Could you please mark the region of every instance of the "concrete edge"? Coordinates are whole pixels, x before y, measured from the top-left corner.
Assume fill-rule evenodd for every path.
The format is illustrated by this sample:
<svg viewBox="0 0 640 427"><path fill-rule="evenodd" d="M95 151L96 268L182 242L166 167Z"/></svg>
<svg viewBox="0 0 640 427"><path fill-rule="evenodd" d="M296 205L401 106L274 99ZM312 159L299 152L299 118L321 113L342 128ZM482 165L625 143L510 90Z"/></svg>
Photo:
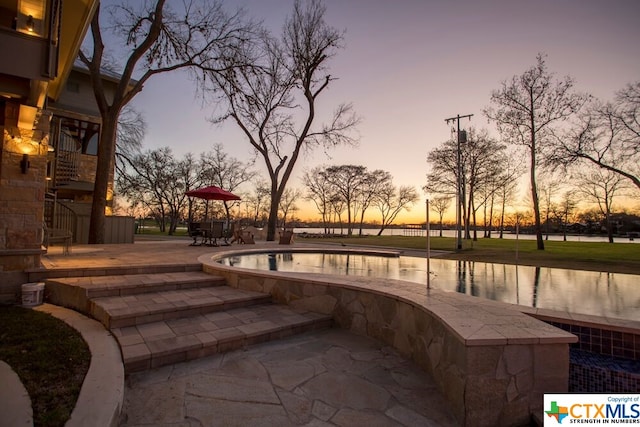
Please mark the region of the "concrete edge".
<svg viewBox="0 0 640 427"><path fill-rule="evenodd" d="M31 400L28 393L17 374L8 364L0 360L0 381L3 385L0 388L0 411L3 415L0 419L0 427L27 426L33 426L33 414Z"/></svg>
<svg viewBox="0 0 640 427"><path fill-rule="evenodd" d="M98 322L69 309L49 304L45 304L33 308L39 311L48 313L61 320L80 332L87 343L91 352L91 362L74 409L70 418L64 426L68 427L93 425L108 426L117 426L124 400L125 374L120 349L114 337Z"/></svg>

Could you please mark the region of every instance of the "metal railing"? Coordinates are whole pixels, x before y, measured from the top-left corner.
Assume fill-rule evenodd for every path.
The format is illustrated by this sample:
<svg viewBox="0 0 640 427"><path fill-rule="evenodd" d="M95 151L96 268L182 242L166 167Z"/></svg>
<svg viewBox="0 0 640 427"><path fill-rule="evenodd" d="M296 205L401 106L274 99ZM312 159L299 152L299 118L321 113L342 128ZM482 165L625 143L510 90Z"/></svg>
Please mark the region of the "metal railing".
<svg viewBox="0 0 640 427"><path fill-rule="evenodd" d="M77 222L77 215L72 209L55 199L55 195L48 194L45 198L44 215L44 221L48 229L53 230L53 229L66 230L72 234L74 243L76 240Z"/></svg>

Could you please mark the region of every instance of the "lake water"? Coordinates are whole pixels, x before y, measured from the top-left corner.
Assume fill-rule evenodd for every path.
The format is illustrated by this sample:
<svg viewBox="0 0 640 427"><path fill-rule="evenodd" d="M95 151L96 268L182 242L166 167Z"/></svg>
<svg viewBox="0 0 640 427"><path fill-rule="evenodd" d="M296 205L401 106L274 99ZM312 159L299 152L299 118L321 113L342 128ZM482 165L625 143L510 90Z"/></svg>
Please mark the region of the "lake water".
<svg viewBox="0 0 640 427"><path fill-rule="evenodd" d="M399 228L392 228L383 230L382 235L395 235L399 236L406 235L416 235L411 233L418 233L417 235L426 237L426 230L418 230ZM603 242L608 242L608 238L604 236L568 235L566 241ZM503 239L512 239L535 240L536 236L532 234L517 234L504 232ZM294 232L298 234L302 233L319 234L325 233L323 228L304 228L294 228ZM640 237L633 240L627 238L619 237L614 239L614 243L640 243ZM443 230L443 237L447 237L456 238L456 230ZM377 235L380 229L363 229L363 235ZM554 241L563 241L563 235L549 235L547 240ZM431 228L430 233L433 238L439 236L440 230ZM331 232L339 234L341 233L346 234L346 227L341 232L340 228L330 229ZM491 238L495 239L499 238L499 233L494 231ZM482 231L478 230L478 238L482 238ZM354 228L353 234L358 236L358 230Z"/></svg>
<svg viewBox="0 0 640 427"><path fill-rule="evenodd" d="M431 278L430 284L432 288L461 293L477 297L532 307L541 308L606 317L640 321L640 275L619 274L486 263L437 259L432 258L430 262ZM409 281L426 285L426 258L404 256L390 257L356 254L279 252L275 253L248 254L226 258L220 261L224 264L244 268L277 271L381 277Z"/></svg>

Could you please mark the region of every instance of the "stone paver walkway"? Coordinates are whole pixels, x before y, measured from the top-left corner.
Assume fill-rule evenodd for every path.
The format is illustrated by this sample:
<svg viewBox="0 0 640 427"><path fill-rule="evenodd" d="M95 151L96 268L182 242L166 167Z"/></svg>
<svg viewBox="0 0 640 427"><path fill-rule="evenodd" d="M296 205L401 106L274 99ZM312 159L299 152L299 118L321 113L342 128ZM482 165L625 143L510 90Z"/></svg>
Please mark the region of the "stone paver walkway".
<svg viewBox="0 0 640 427"><path fill-rule="evenodd" d="M300 425L323 426L449 426L455 424L442 396L429 376L412 363L398 355L396 351L373 340L338 329L331 329L253 346L244 351L237 351L133 374L128 377L121 426L296 426Z"/></svg>

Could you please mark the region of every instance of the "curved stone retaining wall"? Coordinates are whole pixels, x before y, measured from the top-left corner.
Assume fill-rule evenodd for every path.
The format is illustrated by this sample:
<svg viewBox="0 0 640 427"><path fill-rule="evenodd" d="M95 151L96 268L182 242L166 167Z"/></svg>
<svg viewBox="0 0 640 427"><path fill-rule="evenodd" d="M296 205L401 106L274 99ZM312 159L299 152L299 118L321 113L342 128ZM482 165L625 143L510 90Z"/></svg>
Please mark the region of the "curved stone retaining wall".
<svg viewBox="0 0 640 427"><path fill-rule="evenodd" d="M242 250L200 257L204 271L224 276L229 286L270 293L277 302L304 309L332 315L337 324L356 333L370 336L394 347L405 356L410 358L431 374L460 424L470 426L529 425L533 414L542 415L543 394L568 392L569 344L578 340L575 336L522 313L515 306L453 293L427 289L419 284L387 279L249 270L225 266L214 261Z"/></svg>

